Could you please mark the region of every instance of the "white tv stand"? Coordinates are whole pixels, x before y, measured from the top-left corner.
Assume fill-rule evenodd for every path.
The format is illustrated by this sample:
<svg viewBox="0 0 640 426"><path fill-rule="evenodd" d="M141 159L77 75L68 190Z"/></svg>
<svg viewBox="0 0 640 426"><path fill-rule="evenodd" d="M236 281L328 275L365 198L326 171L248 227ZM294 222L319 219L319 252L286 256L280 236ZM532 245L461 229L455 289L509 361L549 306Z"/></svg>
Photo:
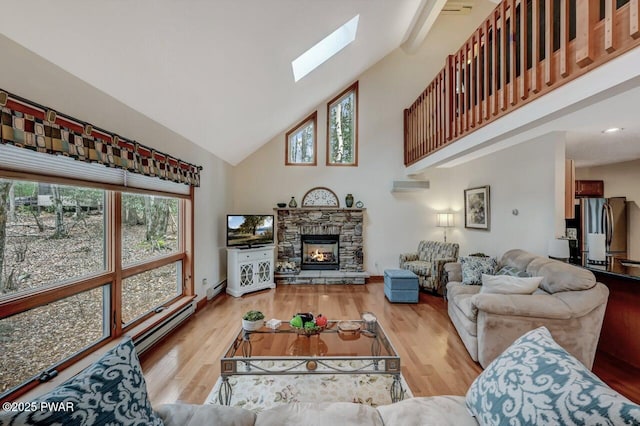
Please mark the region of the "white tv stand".
<svg viewBox="0 0 640 426"><path fill-rule="evenodd" d="M264 246L249 248L227 248L227 285L226 292L235 297L239 297L246 293L276 287L274 280L274 245L266 245Z"/></svg>

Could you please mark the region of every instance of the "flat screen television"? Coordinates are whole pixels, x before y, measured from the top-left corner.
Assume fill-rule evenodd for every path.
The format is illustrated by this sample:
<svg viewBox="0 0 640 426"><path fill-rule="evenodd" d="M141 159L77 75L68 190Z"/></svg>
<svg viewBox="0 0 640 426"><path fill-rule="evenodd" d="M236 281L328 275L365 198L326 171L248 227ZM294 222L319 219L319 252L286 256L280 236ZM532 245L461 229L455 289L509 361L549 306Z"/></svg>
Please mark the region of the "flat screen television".
<svg viewBox="0 0 640 426"><path fill-rule="evenodd" d="M254 247L274 243L274 215L227 215L227 247Z"/></svg>

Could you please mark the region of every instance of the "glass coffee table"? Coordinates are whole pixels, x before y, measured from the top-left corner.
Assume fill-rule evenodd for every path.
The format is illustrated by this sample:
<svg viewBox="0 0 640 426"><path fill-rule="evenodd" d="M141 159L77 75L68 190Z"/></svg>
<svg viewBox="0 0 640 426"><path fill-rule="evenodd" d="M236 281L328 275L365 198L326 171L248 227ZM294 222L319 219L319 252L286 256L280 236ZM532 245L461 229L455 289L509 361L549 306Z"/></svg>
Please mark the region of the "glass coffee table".
<svg viewBox="0 0 640 426"><path fill-rule="evenodd" d="M219 404L229 405L232 397L232 388L228 377L240 375L358 374L386 374L394 376L390 392L392 403L403 399L404 393L400 379L400 357L378 322L365 324L360 319L352 321L329 321L326 328L317 334L307 335L293 328L284 320L278 329L263 327L255 331L240 330L221 359L221 373L222 381L218 395Z"/></svg>

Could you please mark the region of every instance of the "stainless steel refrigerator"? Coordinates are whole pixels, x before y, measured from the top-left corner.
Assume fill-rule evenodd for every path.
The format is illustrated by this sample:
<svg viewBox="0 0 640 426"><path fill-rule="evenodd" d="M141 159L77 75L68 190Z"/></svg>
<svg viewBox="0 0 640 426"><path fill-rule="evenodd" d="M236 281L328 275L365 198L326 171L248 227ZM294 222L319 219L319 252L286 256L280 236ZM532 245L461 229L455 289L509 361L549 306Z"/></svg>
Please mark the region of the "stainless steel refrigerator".
<svg viewBox="0 0 640 426"><path fill-rule="evenodd" d="M606 256L626 258L627 249L627 218L626 197L612 197L610 198L584 198L580 200L581 224L581 237L582 235L581 247L582 253L586 255L590 251L587 242L589 234L604 234Z"/></svg>

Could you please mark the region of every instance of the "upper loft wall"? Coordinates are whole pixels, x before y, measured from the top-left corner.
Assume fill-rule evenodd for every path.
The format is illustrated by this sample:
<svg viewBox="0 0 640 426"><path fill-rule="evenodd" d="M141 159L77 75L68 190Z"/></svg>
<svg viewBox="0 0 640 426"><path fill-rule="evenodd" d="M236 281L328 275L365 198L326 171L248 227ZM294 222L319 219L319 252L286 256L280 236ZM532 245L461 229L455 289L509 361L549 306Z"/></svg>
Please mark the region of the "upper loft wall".
<svg viewBox="0 0 640 426"><path fill-rule="evenodd" d="M231 166L217 157L91 86L0 34L0 50L3 56L2 72L0 72L0 88L35 102L52 108L66 114L172 155L189 162L203 166L201 177L201 187L195 189L195 291L201 298L206 292L201 283L205 277L211 285L217 283L226 276L226 264L224 260L225 232L224 214L231 202L230 191ZM118 64L110 64L116 71Z"/></svg>

